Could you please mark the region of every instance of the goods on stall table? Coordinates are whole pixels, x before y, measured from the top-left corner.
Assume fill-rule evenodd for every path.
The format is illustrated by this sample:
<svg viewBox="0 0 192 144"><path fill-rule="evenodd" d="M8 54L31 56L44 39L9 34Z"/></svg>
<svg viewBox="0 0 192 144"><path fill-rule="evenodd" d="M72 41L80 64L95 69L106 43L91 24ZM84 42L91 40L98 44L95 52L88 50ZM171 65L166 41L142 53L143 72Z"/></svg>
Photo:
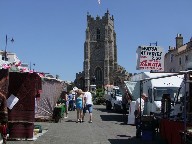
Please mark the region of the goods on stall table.
<svg viewBox="0 0 192 144"><path fill-rule="evenodd" d="M59 123L59 119L63 117L64 115L65 109L65 105L64 104L60 104L56 106L55 107L53 113L53 118L57 124L58 121Z"/></svg>
<svg viewBox="0 0 192 144"><path fill-rule="evenodd" d="M154 116L146 115L145 115L141 117L140 128L141 132L141 136L142 140L152 140L154 138L155 134L156 122L154 118Z"/></svg>

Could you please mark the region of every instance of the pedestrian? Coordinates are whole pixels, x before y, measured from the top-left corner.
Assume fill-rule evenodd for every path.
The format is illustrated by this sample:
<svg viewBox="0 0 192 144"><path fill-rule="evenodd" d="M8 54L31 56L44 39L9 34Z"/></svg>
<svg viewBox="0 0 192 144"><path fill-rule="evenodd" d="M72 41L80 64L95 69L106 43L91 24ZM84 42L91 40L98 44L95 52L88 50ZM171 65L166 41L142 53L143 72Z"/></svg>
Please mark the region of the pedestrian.
<svg viewBox="0 0 192 144"><path fill-rule="evenodd" d="M68 118L68 107L69 103L68 99L68 95L67 91L63 91L61 98L63 103L64 101L65 107L65 112L66 116L63 118Z"/></svg>
<svg viewBox="0 0 192 144"><path fill-rule="evenodd" d="M73 98L72 96L73 106L73 111L75 111L76 107L76 101L75 100L76 96L76 92L74 91L72 91L72 94Z"/></svg>
<svg viewBox="0 0 192 144"><path fill-rule="evenodd" d="M73 111L75 111L76 107L76 96L78 88L77 87L73 87L72 93L73 95L73 102L74 108L73 106Z"/></svg>
<svg viewBox="0 0 192 144"><path fill-rule="evenodd" d="M122 100L122 104L123 112L123 116L126 116L127 111L127 107L126 107L128 103L129 99L128 98L128 93L127 92L123 95Z"/></svg>
<svg viewBox="0 0 192 144"><path fill-rule="evenodd" d="M144 102L146 102L148 97L145 93L142 93L141 98L139 98L136 100L135 109L135 113L134 111L135 116L135 120L136 130L137 128L136 133L136 137L140 137L141 136L140 121L140 116L144 115L143 114L144 108Z"/></svg>
<svg viewBox="0 0 192 144"><path fill-rule="evenodd" d="M76 123L81 122L82 122L82 116L83 114L82 113L84 105L84 100L83 96L84 94L82 90L81 89L77 89L79 90L76 90L76 99L75 97L76 103L77 117Z"/></svg>
<svg viewBox="0 0 192 144"><path fill-rule="evenodd" d="M123 96L122 99L122 103L123 113L122 111L123 115L123 120L126 124L127 119L126 118L128 103L129 104L131 100L129 93L126 91Z"/></svg>
<svg viewBox="0 0 192 144"><path fill-rule="evenodd" d="M85 102L85 106L83 107L85 107L83 111L83 122L84 120L85 114L88 109L89 115L89 123L92 123L92 114L93 108L92 95L90 91L89 93L87 86L85 89L84 98Z"/></svg>
<svg viewBox="0 0 192 144"><path fill-rule="evenodd" d="M71 111L72 111L74 107L74 103L73 98L72 89L69 93L68 97L69 105L68 110Z"/></svg>

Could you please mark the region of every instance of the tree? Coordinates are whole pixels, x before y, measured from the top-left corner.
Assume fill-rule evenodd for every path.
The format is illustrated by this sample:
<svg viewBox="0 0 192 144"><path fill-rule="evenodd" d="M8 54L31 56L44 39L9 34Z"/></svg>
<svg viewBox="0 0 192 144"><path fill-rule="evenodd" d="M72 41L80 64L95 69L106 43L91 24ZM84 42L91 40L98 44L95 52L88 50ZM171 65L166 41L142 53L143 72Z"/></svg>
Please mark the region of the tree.
<svg viewBox="0 0 192 144"><path fill-rule="evenodd" d="M104 97L104 92L103 88L98 88L96 91L96 95L95 100L94 100L96 104L101 104L105 102Z"/></svg>

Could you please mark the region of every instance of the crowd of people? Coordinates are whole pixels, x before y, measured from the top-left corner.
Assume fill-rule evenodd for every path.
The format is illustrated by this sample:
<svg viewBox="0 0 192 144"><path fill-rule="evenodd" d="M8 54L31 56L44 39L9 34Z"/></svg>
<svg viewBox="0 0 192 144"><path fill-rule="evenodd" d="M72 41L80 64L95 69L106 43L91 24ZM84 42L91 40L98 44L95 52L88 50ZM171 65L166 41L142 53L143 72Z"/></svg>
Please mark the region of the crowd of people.
<svg viewBox="0 0 192 144"><path fill-rule="evenodd" d="M80 89L76 88L72 89L74 90L69 91L69 93L68 94L65 90L63 93L60 100L59 101L65 104L65 117L63 118L68 118L69 111L75 111L76 109L77 115L76 123L80 123L84 122L84 118L86 113L88 112L89 114L89 123L92 123L92 115L93 107L92 96L91 92L88 91L88 87L87 89L86 87L84 91Z"/></svg>
<svg viewBox="0 0 192 144"><path fill-rule="evenodd" d="M77 113L76 122L76 123L80 123L84 122L84 118L86 113L88 112L89 114L89 122L92 123L92 114L93 108L92 95L88 90L86 87L84 91L80 89L77 88L72 90L69 93L65 92L64 95L63 99L65 104L65 118L68 118L68 115L69 111L74 111L75 109ZM135 123L137 131L137 134L135 135L140 135L140 127L139 129L140 124L139 120L139 116L143 115L144 106L144 102L147 100L148 96L144 93L140 96L142 97L136 100L135 110L134 115L135 113ZM131 97L127 91L123 95L122 100L123 116L126 117L127 111L127 106L131 101L132 100Z"/></svg>

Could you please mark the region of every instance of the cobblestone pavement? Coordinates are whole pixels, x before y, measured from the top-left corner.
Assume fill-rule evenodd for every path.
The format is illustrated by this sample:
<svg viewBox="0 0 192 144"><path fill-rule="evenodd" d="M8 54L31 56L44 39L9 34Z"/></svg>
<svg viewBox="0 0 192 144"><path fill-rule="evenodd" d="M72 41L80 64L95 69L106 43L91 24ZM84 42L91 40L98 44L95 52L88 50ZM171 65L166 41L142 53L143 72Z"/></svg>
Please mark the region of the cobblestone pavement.
<svg viewBox="0 0 192 144"><path fill-rule="evenodd" d="M34 124L39 124L41 125L43 129L48 129L48 131L34 141L9 141L6 143L11 144L146 144L163 144L163 141L160 140L158 136L155 140L151 142L152 141L142 141L139 139L134 137L136 132L135 126L128 125L122 121L126 120L122 118L122 114L118 113L114 113L113 111L107 111L105 110L105 106L101 105L94 105L93 116L93 123L88 123L88 114L86 114L85 118L85 122L81 123L76 123L76 111L70 111L69 116L67 119L62 119L59 123L47 122L37 122Z"/></svg>

